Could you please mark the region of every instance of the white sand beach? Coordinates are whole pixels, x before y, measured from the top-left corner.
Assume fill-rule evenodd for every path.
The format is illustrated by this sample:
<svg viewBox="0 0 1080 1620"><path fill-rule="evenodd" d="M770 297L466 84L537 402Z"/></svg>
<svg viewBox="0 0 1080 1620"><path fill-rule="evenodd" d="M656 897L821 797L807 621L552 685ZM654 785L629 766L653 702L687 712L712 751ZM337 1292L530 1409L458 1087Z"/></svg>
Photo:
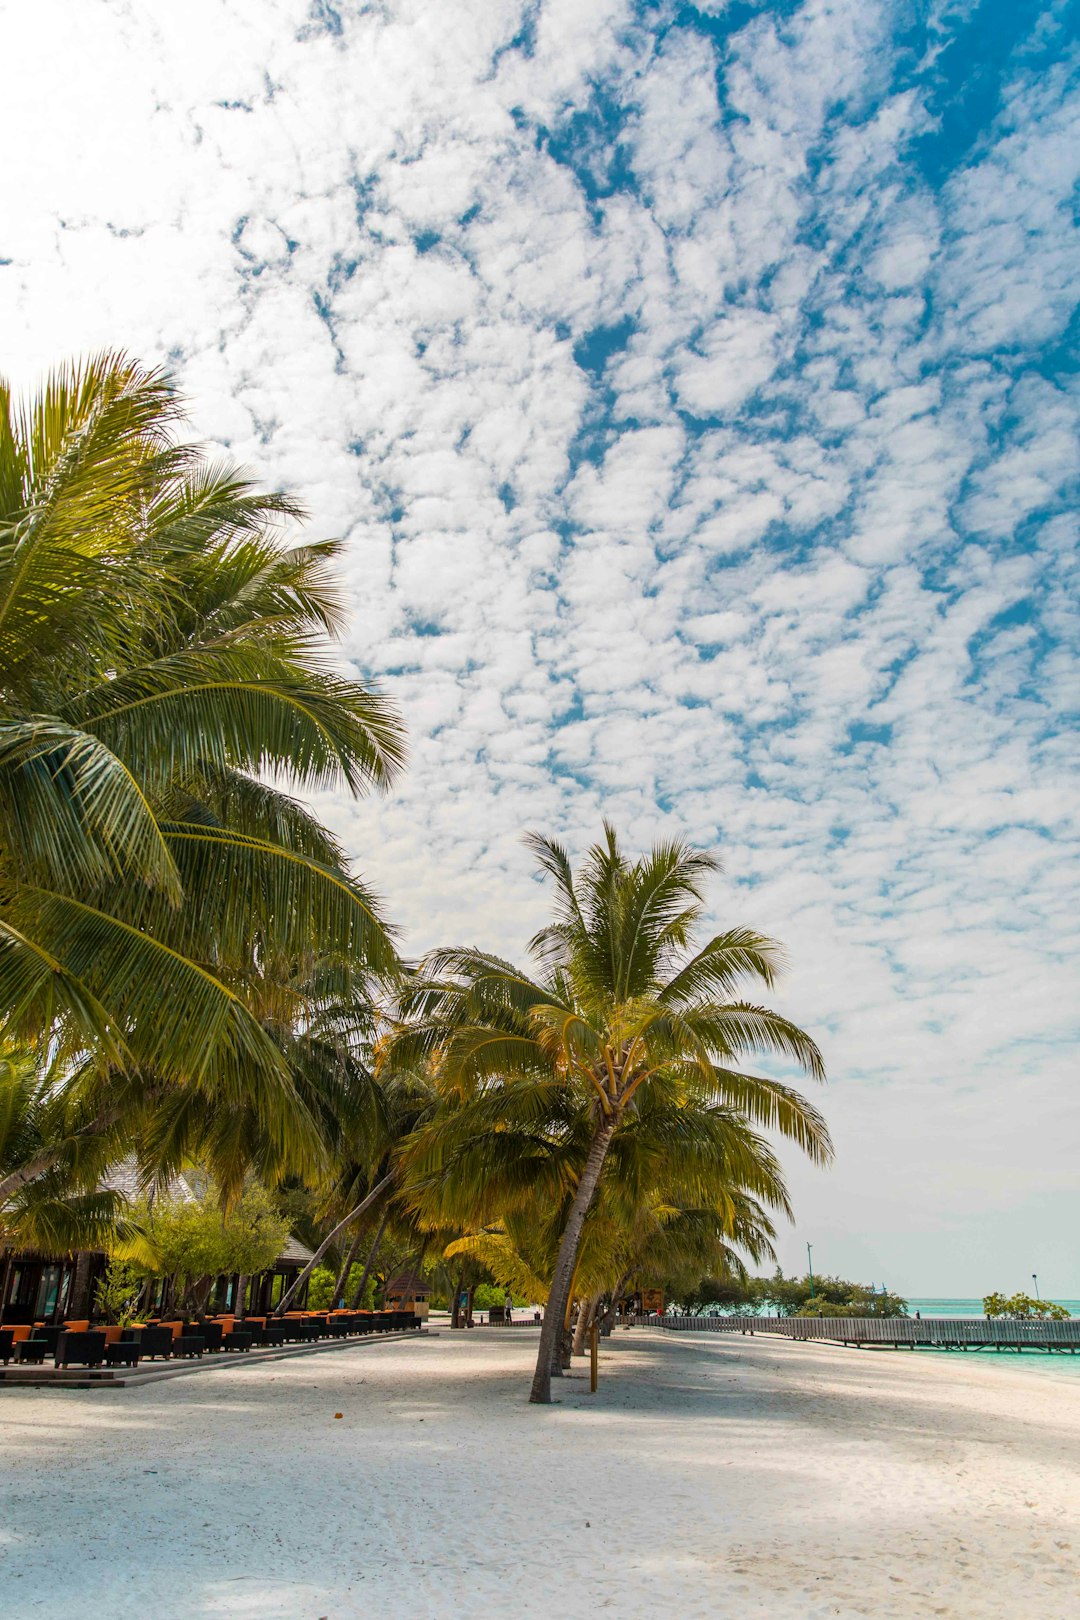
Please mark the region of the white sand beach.
<svg viewBox="0 0 1080 1620"><path fill-rule="evenodd" d="M153 1616L153 1620L350 1620L368 1614L423 1620L466 1612L581 1617L602 1609L629 1616L901 1617L1062 1617L1075 1612L1080 1574L1080 1377L1041 1375L1000 1359L871 1353L763 1340L618 1334L603 1351L601 1391L591 1397L582 1363L548 1410L525 1402L535 1336L483 1330L408 1343L350 1347L259 1367L239 1363L135 1390L0 1392L2 1495L0 1610L8 1619L60 1613L95 1620Z"/></svg>

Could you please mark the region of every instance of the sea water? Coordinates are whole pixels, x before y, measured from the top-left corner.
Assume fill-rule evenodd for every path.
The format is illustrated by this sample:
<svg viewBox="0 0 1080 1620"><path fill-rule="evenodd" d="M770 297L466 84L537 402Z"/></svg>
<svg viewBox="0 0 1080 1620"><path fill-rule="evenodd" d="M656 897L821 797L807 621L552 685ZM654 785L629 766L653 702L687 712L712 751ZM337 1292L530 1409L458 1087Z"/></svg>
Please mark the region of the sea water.
<svg viewBox="0 0 1080 1620"><path fill-rule="evenodd" d="M922 1317L947 1318L961 1318L980 1317L984 1315L982 1298L909 1298L907 1302L909 1315L913 1316L917 1310ZM1073 1317L1080 1316L1080 1300L1061 1299L1052 1302L1063 1306Z"/></svg>
<svg viewBox="0 0 1080 1620"><path fill-rule="evenodd" d="M1010 1367L1021 1366L1027 1371L1080 1378L1080 1354L1055 1352L1050 1354L1034 1348L1020 1352L993 1349L987 1347L979 1350L957 1351L932 1348L922 1348L916 1353L939 1358L948 1355L978 1355L980 1360ZM980 1318L984 1315L982 1299L962 1298L912 1298L907 1301L909 1315L913 1317L917 1310L922 1318ZM1080 1316L1080 1300L1060 1299L1052 1302L1063 1306L1074 1317Z"/></svg>

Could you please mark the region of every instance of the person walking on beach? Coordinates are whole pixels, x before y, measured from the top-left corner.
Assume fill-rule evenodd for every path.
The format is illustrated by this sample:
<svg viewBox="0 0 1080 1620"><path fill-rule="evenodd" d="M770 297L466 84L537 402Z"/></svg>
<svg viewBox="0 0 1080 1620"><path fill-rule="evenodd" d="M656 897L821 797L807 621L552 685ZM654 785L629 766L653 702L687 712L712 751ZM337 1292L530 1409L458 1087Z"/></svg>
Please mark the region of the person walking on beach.
<svg viewBox="0 0 1080 1620"><path fill-rule="evenodd" d="M512 1297L508 1291L505 1296L504 1305L504 1320L507 1325L512 1325L513 1318L512 1316L513 1304Z"/></svg>

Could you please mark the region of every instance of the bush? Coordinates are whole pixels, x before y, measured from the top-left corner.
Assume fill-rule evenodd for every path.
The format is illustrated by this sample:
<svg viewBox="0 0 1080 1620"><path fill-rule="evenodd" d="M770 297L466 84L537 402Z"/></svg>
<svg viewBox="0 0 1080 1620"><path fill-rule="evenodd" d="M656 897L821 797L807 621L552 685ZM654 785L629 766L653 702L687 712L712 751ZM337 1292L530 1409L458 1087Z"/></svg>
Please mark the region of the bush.
<svg viewBox="0 0 1080 1620"><path fill-rule="evenodd" d="M1000 1293L993 1293L983 1298L984 1314L989 1318L1001 1318L1013 1320L1044 1320L1057 1321L1070 1319L1069 1311L1053 1302L1034 1299L1022 1292L1008 1297Z"/></svg>
<svg viewBox="0 0 1080 1620"><path fill-rule="evenodd" d="M110 1324L128 1327L136 1320L136 1308L142 1285L142 1279L137 1269L128 1262L110 1258L107 1264L104 1276L98 1283L95 1293L96 1311Z"/></svg>
<svg viewBox="0 0 1080 1620"><path fill-rule="evenodd" d="M812 1286L809 1276L787 1278L778 1270L772 1278L742 1277L703 1279L686 1304L690 1311L732 1314L752 1314L899 1317L907 1314L907 1302L896 1294L875 1291L872 1287L833 1276L815 1276Z"/></svg>
<svg viewBox="0 0 1080 1620"><path fill-rule="evenodd" d="M323 1311L330 1309L335 1304L333 1296L336 1273L323 1266L319 1266L313 1272L309 1280L307 1299L307 1307L312 1310Z"/></svg>
<svg viewBox="0 0 1080 1620"><path fill-rule="evenodd" d="M481 1283L476 1286L473 1295L473 1306L475 1310L487 1310L502 1307L505 1303L507 1292L505 1288L495 1284ZM525 1298L511 1293L512 1304L520 1308L530 1303Z"/></svg>

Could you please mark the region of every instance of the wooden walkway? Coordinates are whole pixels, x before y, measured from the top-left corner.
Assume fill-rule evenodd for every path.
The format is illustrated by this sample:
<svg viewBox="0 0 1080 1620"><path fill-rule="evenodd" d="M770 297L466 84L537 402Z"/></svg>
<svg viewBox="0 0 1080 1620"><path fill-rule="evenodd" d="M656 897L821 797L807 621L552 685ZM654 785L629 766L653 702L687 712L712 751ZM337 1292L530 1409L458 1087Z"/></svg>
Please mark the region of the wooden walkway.
<svg viewBox="0 0 1080 1620"><path fill-rule="evenodd" d="M637 1318L638 1322L672 1331L715 1332L776 1335L800 1341L818 1340L858 1347L918 1348L1014 1351L1030 1350L1071 1353L1080 1351L1080 1317L1062 1321L1015 1321L981 1318L902 1318L711 1316L655 1316Z"/></svg>

